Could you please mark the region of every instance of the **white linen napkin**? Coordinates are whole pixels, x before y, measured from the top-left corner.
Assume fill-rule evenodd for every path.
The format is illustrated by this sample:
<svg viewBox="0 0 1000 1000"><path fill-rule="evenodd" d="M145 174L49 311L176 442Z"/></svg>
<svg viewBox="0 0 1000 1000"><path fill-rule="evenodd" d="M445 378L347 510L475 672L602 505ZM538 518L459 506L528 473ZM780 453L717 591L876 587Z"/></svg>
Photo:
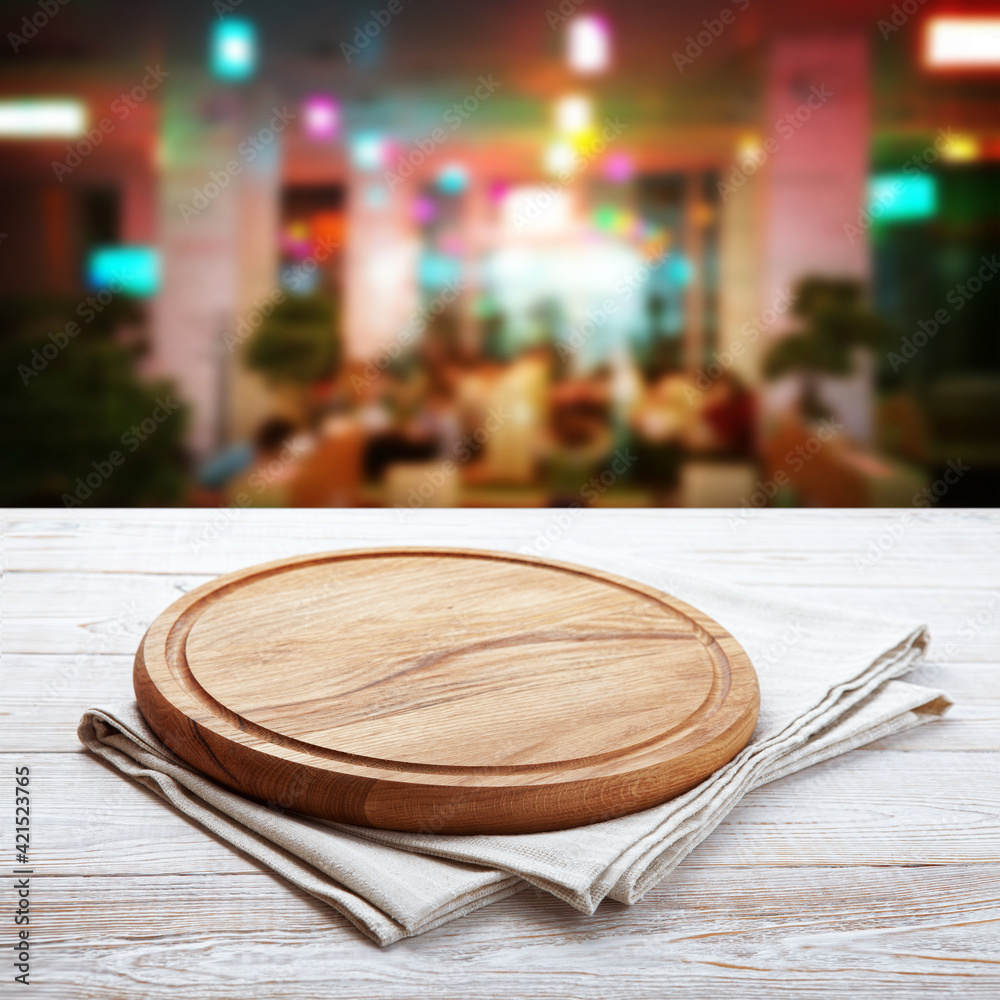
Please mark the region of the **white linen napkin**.
<svg viewBox="0 0 1000 1000"><path fill-rule="evenodd" d="M629 905L638 901L718 825L745 794L762 784L857 747L939 717L951 703L945 693L897 680L923 657L928 639L926 628L813 604L764 596L752 590L679 573L624 556L559 541L545 555L610 571L665 591L702 610L734 635L752 659L761 689L761 709L754 736L742 752L695 788L661 805L617 819L566 830L520 835L468 835L412 834L336 824L285 813L254 802L207 779L174 756L149 729L134 702L85 711L78 730L82 744L122 772L145 785L195 821L338 910L381 946L413 936L534 884L590 914L606 896Z"/></svg>

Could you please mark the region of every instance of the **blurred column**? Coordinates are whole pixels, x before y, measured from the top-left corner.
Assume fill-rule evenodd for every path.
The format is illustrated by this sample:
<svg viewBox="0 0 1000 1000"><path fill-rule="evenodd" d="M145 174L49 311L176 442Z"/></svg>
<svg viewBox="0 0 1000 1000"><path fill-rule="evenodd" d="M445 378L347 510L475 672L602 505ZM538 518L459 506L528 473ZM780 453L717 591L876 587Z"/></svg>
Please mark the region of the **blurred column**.
<svg viewBox="0 0 1000 1000"><path fill-rule="evenodd" d="M265 125L273 114L270 101L259 91L250 94L209 83L202 74L177 71L165 87L161 136L159 223L164 282L154 310L154 358L157 371L176 380L180 396L193 406L189 443L197 455L206 455L232 435L231 407L239 408L242 382L240 352L224 346L223 333L235 330L240 316L249 313L257 299L268 297L275 287L280 134L264 143L246 144L247 137Z"/></svg>
<svg viewBox="0 0 1000 1000"><path fill-rule="evenodd" d="M345 315L344 338L345 355L352 360L367 360L380 357L387 351L392 356L407 346L400 339L410 327L411 316L419 304L415 278L417 267L417 240L412 213L412 190L408 184L400 184L391 191L383 176L383 169L362 170L354 167L349 176L347 198L347 241L345 259Z"/></svg>
<svg viewBox="0 0 1000 1000"><path fill-rule="evenodd" d="M762 324L760 297L760 214L759 180L756 176L748 179L743 186L727 194L720 207L719 294L719 328L717 356L725 360L725 367L750 384L755 384L759 376L760 340L750 324L755 320Z"/></svg>
<svg viewBox="0 0 1000 1000"><path fill-rule="evenodd" d="M467 191L463 223L464 259L462 264L465 293L461 298L460 325L459 336L463 349L475 356L479 354L482 348L481 326L477 311L480 300L485 290L483 286L483 262L490 252L489 231L491 206L489 195L489 186L477 164Z"/></svg>
<svg viewBox="0 0 1000 1000"><path fill-rule="evenodd" d="M683 252L693 270L693 277L685 292L685 340L683 349L684 365L690 369L696 368L702 363L705 341L704 316L704 284L703 233L700 216L703 209L703 195L701 189L701 176L697 172L689 171L686 178L684 210L684 229L685 235Z"/></svg>
<svg viewBox="0 0 1000 1000"><path fill-rule="evenodd" d="M248 439L272 408L271 392L260 375L247 371L242 359L243 349L249 337L243 334L257 329L260 317L266 313L279 287L278 243L281 220L281 188L282 136L277 134L273 140L262 144L258 155L247 164L234 190L237 207L236 251L237 257L236 293L237 303L235 320L228 330L236 335L239 344L232 352L224 343L220 352L229 378L228 404L225 413L228 418L228 436L232 439ZM284 106L260 97L248 115L247 133L268 129L275 112ZM288 127L297 128L297 120Z"/></svg>
<svg viewBox="0 0 1000 1000"><path fill-rule="evenodd" d="M764 199L761 310L771 305L776 297L806 275L852 277L866 282L869 276L869 248L864 236L852 242L845 233L845 223L856 224L859 210L866 207L870 140L870 56L867 38L861 33L779 39L774 43L769 58L764 136L776 144L761 175ZM825 395L852 435L865 442L871 436L872 390L870 373L860 372L854 377L826 387ZM769 332L771 336L786 329L792 318L786 312Z"/></svg>

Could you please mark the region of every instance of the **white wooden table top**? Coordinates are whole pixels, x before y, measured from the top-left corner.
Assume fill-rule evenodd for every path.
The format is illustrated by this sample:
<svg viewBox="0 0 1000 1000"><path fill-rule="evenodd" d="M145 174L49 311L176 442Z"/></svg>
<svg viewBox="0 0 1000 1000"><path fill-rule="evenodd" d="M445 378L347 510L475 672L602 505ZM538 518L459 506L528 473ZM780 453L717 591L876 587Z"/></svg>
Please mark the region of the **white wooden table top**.
<svg viewBox="0 0 1000 1000"><path fill-rule="evenodd" d="M8 794L0 815L4 878L13 878L13 767L31 766L32 996L48 998L228 998L433 997L835 997L1000 996L1000 515L991 512L781 511L737 519L728 511L340 511L93 511L7 511L2 550L2 765ZM520 549L547 531L758 588L929 623L932 662L912 677L948 691L957 703L945 720L858 750L754 791L675 873L633 908L607 901L589 918L541 891L530 890L381 951L335 913L218 840L82 750L74 733L83 708L131 696L131 658L145 627L179 594L223 572L290 554L381 544L430 544ZM13 944L13 888L7 885L1 942ZM0 991L15 995L10 949L4 947Z"/></svg>

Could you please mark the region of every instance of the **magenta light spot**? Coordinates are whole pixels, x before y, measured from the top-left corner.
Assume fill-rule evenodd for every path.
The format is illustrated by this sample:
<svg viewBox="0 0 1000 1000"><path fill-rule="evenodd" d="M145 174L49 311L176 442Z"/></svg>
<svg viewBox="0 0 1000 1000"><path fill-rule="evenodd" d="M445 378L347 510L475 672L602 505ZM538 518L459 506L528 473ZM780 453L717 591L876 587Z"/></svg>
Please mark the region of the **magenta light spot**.
<svg viewBox="0 0 1000 1000"><path fill-rule="evenodd" d="M433 200L425 196L420 196L414 200L412 208L413 217L417 222L424 223L430 222L434 217L436 213L436 209Z"/></svg>
<svg viewBox="0 0 1000 1000"><path fill-rule="evenodd" d="M610 180L617 183L627 182L634 174L634 163L628 154L621 152L613 152L606 158L604 166L605 176Z"/></svg>
<svg viewBox="0 0 1000 1000"><path fill-rule="evenodd" d="M339 130L340 118L338 105L333 98L327 95L313 95L306 100L304 107L304 114L305 128L310 137L319 140L328 140L334 138Z"/></svg>
<svg viewBox="0 0 1000 1000"><path fill-rule="evenodd" d="M492 202L498 204L502 202L510 190L510 184L506 181L493 181L488 185L489 197Z"/></svg>

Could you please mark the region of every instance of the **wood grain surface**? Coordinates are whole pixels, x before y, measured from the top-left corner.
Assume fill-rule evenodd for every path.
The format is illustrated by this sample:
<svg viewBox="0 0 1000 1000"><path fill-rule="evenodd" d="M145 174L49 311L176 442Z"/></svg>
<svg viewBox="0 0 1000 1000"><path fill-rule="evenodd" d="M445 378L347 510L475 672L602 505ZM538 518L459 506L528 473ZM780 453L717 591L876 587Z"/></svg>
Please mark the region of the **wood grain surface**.
<svg viewBox="0 0 1000 1000"><path fill-rule="evenodd" d="M6 776L27 763L32 771L33 945L37 945L30 995L48 1000L327 998L690 998L858 1000L957 997L990 1000L1000 994L1000 805L996 791L1000 740L1000 517L988 511L859 511L764 511L735 519L730 511L420 511L398 516L378 511L98 511L7 511L2 537L0 761ZM169 603L215 577L260 562L326 550L410 544L536 551L554 534L758 590L762 595L800 598L929 624L932 638L928 662L912 678L947 690L957 703L942 721L870 745L757 789L662 883L633 908L606 902L588 917L545 893L531 889L382 952L343 919L216 838L81 749L74 732L83 708L132 698L131 662L142 634ZM4 900L12 900L13 808L0 809ZM5 969L0 994L14 993Z"/></svg>
<svg viewBox="0 0 1000 1000"><path fill-rule="evenodd" d="M652 588L596 570L512 554L500 555L467 550L387 548L312 555L252 567L201 586L174 603L149 627L135 658L134 684L139 705L154 731L185 761L236 791L322 818L389 829L447 833L522 833L570 827L648 808L693 787L745 747L756 722L760 692L749 658L731 635L698 610Z"/></svg>

